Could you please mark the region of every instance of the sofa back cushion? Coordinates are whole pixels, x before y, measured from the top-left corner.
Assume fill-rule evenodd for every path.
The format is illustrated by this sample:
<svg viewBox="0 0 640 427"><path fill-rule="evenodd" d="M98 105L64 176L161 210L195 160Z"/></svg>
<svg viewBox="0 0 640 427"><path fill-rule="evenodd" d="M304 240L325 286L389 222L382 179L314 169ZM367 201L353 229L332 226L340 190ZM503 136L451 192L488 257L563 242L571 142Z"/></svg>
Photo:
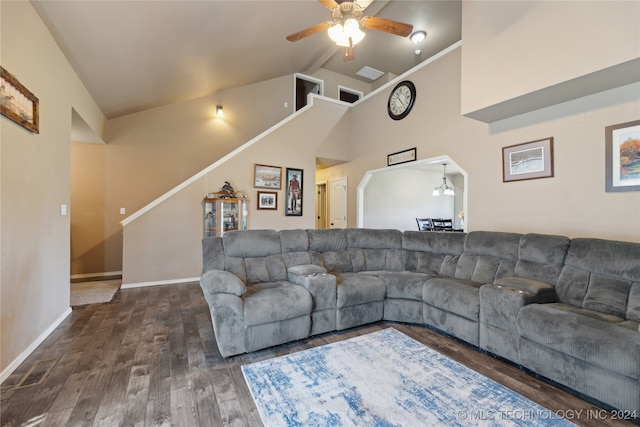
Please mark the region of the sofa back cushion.
<svg viewBox="0 0 640 427"><path fill-rule="evenodd" d="M225 260L225 256L221 237L210 237L202 239L203 259L203 267L202 271L203 273L210 270L224 270Z"/></svg>
<svg viewBox="0 0 640 427"><path fill-rule="evenodd" d="M491 283L499 278L513 276L517 259L521 234L500 232L475 231L468 233L465 240L464 249L456 266L455 275L456 279L470 280L480 283Z"/></svg>
<svg viewBox="0 0 640 427"><path fill-rule="evenodd" d="M403 262L404 270L409 271L453 277L459 257L463 250L466 235L464 233L442 232L405 231L402 236Z"/></svg>
<svg viewBox="0 0 640 427"><path fill-rule="evenodd" d="M225 233L222 239L225 256L225 264L224 269L236 275L248 285L263 282L268 282L287 279L286 267L281 252L280 240L278 234L275 230L243 230Z"/></svg>
<svg viewBox="0 0 640 427"><path fill-rule="evenodd" d="M563 236L538 234L530 233L522 236L519 243L518 256L514 272L516 277L520 277L538 280L555 286L562 267L569 247L570 239Z"/></svg>
<svg viewBox="0 0 640 427"><path fill-rule="evenodd" d="M610 314L632 320L640 321L640 244L636 243L586 238L576 238L571 240L565 263L558 280L556 291L561 302Z"/></svg>
<svg viewBox="0 0 640 427"><path fill-rule="evenodd" d="M309 251L309 238L307 232L301 229L294 230L282 230L279 232L282 255L287 268L298 265L312 264L311 255Z"/></svg>
<svg viewBox="0 0 640 427"><path fill-rule="evenodd" d="M347 243L346 229L308 229L307 233L309 237L309 246L311 253L312 263L324 266L328 272L351 272L353 271Z"/></svg>
<svg viewBox="0 0 640 427"><path fill-rule="evenodd" d="M353 272L364 271L378 271L382 270L393 271L398 271L402 270L402 232L398 230L368 229L364 229L353 228L347 230L347 240L352 266Z"/></svg>

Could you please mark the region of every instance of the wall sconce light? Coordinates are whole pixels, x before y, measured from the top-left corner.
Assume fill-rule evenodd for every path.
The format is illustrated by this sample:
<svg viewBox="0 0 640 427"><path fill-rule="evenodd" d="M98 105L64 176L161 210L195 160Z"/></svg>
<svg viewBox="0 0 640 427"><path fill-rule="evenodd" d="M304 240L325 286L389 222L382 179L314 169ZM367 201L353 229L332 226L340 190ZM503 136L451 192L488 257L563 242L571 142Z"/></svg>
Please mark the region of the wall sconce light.
<svg viewBox="0 0 640 427"><path fill-rule="evenodd" d="M221 105L217 105L216 108L216 116L221 117L224 115L223 107Z"/></svg>

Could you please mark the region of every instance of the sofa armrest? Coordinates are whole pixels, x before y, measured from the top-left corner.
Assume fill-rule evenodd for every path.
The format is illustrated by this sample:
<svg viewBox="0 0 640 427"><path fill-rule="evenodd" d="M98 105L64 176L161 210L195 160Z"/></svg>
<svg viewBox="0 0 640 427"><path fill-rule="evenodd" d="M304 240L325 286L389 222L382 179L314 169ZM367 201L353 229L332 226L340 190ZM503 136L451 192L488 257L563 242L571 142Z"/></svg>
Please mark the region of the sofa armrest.
<svg viewBox="0 0 640 427"><path fill-rule="evenodd" d="M480 298L480 323L517 334L516 321L519 310L526 305L537 303L551 303L556 301L555 289L552 285L538 280L516 277L506 277L497 280L493 283L481 286L479 294Z"/></svg>
<svg viewBox="0 0 640 427"><path fill-rule="evenodd" d="M209 270L202 275L200 281L200 285L205 296L220 293L232 294L241 297L247 290L246 286L241 279L232 273L222 270Z"/></svg>
<svg viewBox="0 0 640 427"><path fill-rule="evenodd" d="M295 266L288 269L288 280L305 288L311 294L313 306L311 310L315 311L336 308L336 276L326 273L326 269L317 265L310 264Z"/></svg>
<svg viewBox="0 0 640 427"><path fill-rule="evenodd" d="M298 281L301 277L320 274L326 273L327 271L324 267L314 264L304 264L291 267L287 268L288 277L289 281L300 284Z"/></svg>
<svg viewBox="0 0 640 427"><path fill-rule="evenodd" d="M528 296L532 297L530 303L546 303L555 302L556 298L555 289L551 284L533 279L517 277L505 277L494 281L493 286L500 288L506 288Z"/></svg>

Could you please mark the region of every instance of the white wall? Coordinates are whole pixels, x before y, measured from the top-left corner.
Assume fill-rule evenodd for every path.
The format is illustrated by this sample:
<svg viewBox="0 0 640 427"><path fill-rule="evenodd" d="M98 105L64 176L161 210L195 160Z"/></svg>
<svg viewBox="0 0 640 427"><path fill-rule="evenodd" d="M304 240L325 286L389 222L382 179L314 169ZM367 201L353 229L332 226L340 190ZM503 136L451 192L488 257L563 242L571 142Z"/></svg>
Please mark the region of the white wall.
<svg viewBox="0 0 640 427"><path fill-rule="evenodd" d="M363 228L393 228L403 230L417 230L416 218L449 218L453 219L457 216L453 196L432 196L433 188L442 184L442 174L407 167L393 169L372 174L363 191ZM448 177L448 184L452 185Z"/></svg>

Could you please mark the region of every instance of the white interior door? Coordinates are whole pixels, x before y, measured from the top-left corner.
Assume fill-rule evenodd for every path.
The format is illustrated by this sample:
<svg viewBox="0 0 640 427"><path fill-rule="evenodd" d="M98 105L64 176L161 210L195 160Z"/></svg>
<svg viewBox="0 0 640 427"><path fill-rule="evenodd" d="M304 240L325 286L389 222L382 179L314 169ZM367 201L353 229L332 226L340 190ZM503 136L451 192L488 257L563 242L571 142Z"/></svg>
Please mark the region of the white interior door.
<svg viewBox="0 0 640 427"><path fill-rule="evenodd" d="M341 177L330 180L330 228L347 228L347 177Z"/></svg>

